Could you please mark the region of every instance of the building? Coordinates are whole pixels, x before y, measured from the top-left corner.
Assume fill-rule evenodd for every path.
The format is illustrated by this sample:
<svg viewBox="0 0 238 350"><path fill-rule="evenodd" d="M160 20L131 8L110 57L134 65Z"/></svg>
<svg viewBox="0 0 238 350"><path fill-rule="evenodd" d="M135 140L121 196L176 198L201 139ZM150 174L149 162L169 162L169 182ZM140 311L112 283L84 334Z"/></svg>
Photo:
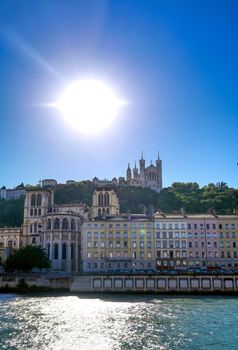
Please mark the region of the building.
<svg viewBox="0 0 238 350"><path fill-rule="evenodd" d="M162 191L162 162L159 157L159 154L155 164L154 166L151 161L151 163L147 168L145 165L145 161L143 157L143 152L139 161L139 169L138 169L135 161L135 166L132 171L129 164L126 172L126 176L127 184L130 186L149 188L158 192Z"/></svg>
<svg viewBox="0 0 238 350"><path fill-rule="evenodd" d="M81 226L83 221L88 219L91 214L91 212L85 204L78 204L56 205L54 202L54 192L50 190L34 189L26 192L24 208L24 217L22 241L23 245L41 245L46 251L48 257L51 262L51 266L55 270L71 272L79 272L79 263L81 248Z"/></svg>
<svg viewBox="0 0 238 350"><path fill-rule="evenodd" d="M3 227L5 228L0 228L0 266L4 260L12 253L13 253L21 247L21 238L22 232L21 228L15 227Z"/></svg>
<svg viewBox="0 0 238 350"><path fill-rule="evenodd" d="M152 272L158 270L183 270L200 268L223 269L238 268L238 215L218 215L212 211L208 214L187 215L183 210L180 214L166 214L159 212L147 214L120 214L119 200L117 194L117 188L112 186L95 188L91 208L82 203L78 204L54 204L54 190L38 188L26 190L24 209L24 222L22 228L0 228L0 257L2 261L13 251L21 246L32 245L39 245L44 248L54 270L70 272L125 272Z"/></svg>
<svg viewBox="0 0 238 350"><path fill-rule="evenodd" d="M41 181L41 184L42 188L53 188L57 186L57 181L54 179L45 179Z"/></svg>
<svg viewBox="0 0 238 350"><path fill-rule="evenodd" d="M103 217L85 221L82 226L82 272L114 272L145 271L155 269L153 229L153 221L145 215L141 214L139 215L119 215Z"/></svg>
<svg viewBox="0 0 238 350"><path fill-rule="evenodd" d="M23 188L7 189L3 186L0 190L0 197L1 199L10 200L14 200L18 199L23 196L25 195L25 189Z"/></svg>
<svg viewBox="0 0 238 350"><path fill-rule="evenodd" d="M109 215L118 215L119 213L119 201L115 188L109 187L106 187L102 188L97 188L94 190L93 197L93 204L92 209L93 213L93 217Z"/></svg>

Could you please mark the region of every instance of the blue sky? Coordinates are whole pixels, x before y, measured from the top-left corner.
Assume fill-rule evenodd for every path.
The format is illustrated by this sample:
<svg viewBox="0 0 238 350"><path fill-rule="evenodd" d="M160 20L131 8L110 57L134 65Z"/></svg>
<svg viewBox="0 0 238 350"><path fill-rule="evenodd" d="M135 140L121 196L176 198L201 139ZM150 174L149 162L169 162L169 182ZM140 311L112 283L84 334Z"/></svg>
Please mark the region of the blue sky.
<svg viewBox="0 0 238 350"><path fill-rule="evenodd" d="M196 181L202 186L210 182L226 181L230 186L237 187L238 179L238 67L238 20L238 1L132 0L89 1L51 0L34 1L2 0L0 4L0 102L1 130L0 145L1 155L0 186L13 187L22 182L36 184L39 179L54 178L61 182L71 179L78 180L119 176L124 176L128 161L133 165L143 151L148 164L155 159L159 150L163 164L163 184L168 187L174 181ZM89 76L104 80L129 102L121 111L113 127L100 135L84 137L65 124L59 112L51 108L42 107L42 103L56 100L67 84L80 78Z"/></svg>

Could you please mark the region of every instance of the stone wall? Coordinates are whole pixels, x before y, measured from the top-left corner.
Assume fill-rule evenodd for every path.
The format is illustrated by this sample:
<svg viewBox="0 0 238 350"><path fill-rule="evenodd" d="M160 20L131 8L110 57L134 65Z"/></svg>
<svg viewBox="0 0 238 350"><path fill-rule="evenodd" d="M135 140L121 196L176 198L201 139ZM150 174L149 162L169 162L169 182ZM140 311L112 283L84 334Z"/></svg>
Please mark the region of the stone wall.
<svg viewBox="0 0 238 350"><path fill-rule="evenodd" d="M192 276L185 275L175 276L148 276L143 275L139 276L120 275L114 276L71 276L70 292L116 292L165 293L171 292L190 293L196 292L201 293L238 293L238 275L215 276L209 275L200 276L196 275Z"/></svg>

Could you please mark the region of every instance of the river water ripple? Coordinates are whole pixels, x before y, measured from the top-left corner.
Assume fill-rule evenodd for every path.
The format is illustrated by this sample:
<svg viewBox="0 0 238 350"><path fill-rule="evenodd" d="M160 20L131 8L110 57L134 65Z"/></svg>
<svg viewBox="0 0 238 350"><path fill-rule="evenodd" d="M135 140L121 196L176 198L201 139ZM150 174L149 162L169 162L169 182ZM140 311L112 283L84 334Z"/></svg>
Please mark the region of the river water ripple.
<svg viewBox="0 0 238 350"><path fill-rule="evenodd" d="M99 295L66 295L58 294L32 295L0 294L0 350L16 350L34 349L39 350L61 350L65 349L76 350L180 350L188 349L193 350L238 350L238 298L227 296L183 296Z"/></svg>

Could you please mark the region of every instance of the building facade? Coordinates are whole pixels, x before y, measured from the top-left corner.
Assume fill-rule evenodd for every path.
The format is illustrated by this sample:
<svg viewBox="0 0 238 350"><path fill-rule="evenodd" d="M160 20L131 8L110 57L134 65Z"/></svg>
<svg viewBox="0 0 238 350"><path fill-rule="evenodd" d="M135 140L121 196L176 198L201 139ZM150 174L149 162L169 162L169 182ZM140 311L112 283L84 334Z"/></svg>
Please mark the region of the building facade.
<svg viewBox="0 0 238 350"><path fill-rule="evenodd" d="M145 215L120 215L110 216L103 218L97 218L84 222L82 226L82 272L115 272L117 271L126 272L137 270L149 270L154 269L154 256L153 221Z"/></svg>
<svg viewBox="0 0 238 350"><path fill-rule="evenodd" d="M91 212L86 205L82 204L74 205L76 204L58 205L54 204L54 192L51 190L36 189L27 191L26 193L24 209L24 217L22 241L23 245L39 245L44 248L51 263L52 268L55 270L71 272L79 272L79 262L81 251L81 226L83 221L89 218Z"/></svg>
<svg viewBox="0 0 238 350"><path fill-rule="evenodd" d="M5 261L8 256L16 251L21 247L22 229L17 227L3 227L5 228L0 228L0 265Z"/></svg>

